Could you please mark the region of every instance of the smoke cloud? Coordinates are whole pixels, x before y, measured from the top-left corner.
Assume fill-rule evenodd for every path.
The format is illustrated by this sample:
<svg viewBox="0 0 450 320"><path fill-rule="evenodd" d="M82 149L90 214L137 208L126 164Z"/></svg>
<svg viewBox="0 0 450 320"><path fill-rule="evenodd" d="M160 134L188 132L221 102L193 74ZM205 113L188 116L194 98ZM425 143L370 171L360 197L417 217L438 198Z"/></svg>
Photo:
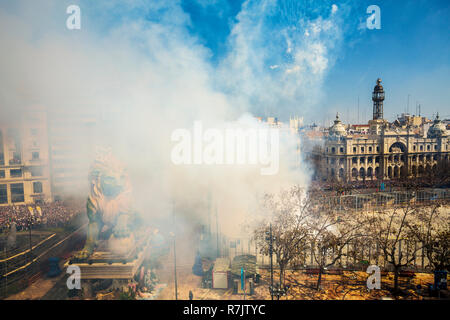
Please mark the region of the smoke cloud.
<svg viewBox="0 0 450 320"><path fill-rule="evenodd" d="M200 120L207 127L213 128L233 124L259 125L251 116L284 116L309 114L321 100L323 79L331 67L341 39L341 23L340 8L325 0L323 7L312 10L308 1L245 1L231 28L227 41L227 51L217 63L211 63L212 52L189 29L192 20L179 1L64 1L48 0L44 1L17 1L0 4L0 37L2 44L0 64L0 115L2 123L10 123L25 109L39 106L47 109L49 119L62 114L73 118L86 115L95 120L87 141L74 135L73 152L81 152L78 146L88 143L110 147L127 168L132 182L135 206L150 221L165 221L170 227L173 204L180 224L187 226L207 222L208 197L210 193L212 207L217 207L221 232L231 236L239 235L239 226L247 222L257 212L259 196L296 184L307 186L310 172L296 151L297 137L285 133L281 135L280 172L273 176L261 176L259 166L174 166L171 161L171 133L178 128L191 129L195 120ZM66 25L66 8L72 4L80 5L82 17L81 30L67 30ZM93 154L82 154L81 158L91 163ZM212 5L221 5L219 0Z"/></svg>

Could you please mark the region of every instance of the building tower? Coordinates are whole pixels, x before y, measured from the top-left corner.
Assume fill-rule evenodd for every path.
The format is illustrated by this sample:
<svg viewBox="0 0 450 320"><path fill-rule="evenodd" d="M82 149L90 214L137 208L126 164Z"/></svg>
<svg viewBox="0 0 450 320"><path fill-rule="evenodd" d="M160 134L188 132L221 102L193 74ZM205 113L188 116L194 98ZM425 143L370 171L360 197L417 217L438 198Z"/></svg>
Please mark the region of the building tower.
<svg viewBox="0 0 450 320"><path fill-rule="evenodd" d="M379 77L377 80L377 84L374 88L374 90L372 94L373 106L373 120L382 119L383 119L383 102L385 98L385 95L383 87L381 84L381 80Z"/></svg>

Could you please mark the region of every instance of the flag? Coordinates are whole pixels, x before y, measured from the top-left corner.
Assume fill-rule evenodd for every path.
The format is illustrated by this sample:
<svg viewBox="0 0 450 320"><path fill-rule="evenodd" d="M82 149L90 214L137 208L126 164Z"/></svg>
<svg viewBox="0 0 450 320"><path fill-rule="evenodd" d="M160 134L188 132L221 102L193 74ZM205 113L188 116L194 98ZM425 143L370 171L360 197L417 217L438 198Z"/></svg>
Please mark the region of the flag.
<svg viewBox="0 0 450 320"><path fill-rule="evenodd" d="M34 216L34 209L30 206L28 206L29 211L32 216Z"/></svg>
<svg viewBox="0 0 450 320"><path fill-rule="evenodd" d="M244 290L245 286L245 275L243 267L241 269L241 289Z"/></svg>
<svg viewBox="0 0 450 320"><path fill-rule="evenodd" d="M36 208L40 216L42 217L42 211L40 207L38 205Z"/></svg>

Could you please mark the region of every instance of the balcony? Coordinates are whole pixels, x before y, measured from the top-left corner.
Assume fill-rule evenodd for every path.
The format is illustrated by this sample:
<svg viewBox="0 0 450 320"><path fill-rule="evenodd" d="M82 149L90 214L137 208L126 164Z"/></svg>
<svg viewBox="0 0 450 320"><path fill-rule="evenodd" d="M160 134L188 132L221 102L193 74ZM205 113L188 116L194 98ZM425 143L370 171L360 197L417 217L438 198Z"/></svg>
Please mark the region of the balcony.
<svg viewBox="0 0 450 320"><path fill-rule="evenodd" d="M9 161L9 165L20 165L21 163L21 159L15 158L14 159L10 159Z"/></svg>

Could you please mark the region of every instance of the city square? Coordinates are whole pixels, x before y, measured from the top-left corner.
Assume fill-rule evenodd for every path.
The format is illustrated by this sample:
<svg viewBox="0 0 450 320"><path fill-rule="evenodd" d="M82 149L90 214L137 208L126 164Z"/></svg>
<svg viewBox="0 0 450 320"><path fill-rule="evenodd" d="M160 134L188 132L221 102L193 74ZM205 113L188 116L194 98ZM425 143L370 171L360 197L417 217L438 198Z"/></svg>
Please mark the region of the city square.
<svg viewBox="0 0 450 320"><path fill-rule="evenodd" d="M31 3L19 0L0 2L1 77L0 96L0 300L4 304L38 300L42 303L80 304L103 303L127 310L129 301L143 308L163 308L167 318L280 317L276 308L298 308L301 303L318 303L313 310L332 312L339 301L349 314L347 300L381 312L384 300L394 300L393 306L411 311L418 306L431 313L450 299L448 284L450 259L450 114L448 21L450 4L442 0L397 2L285 0L66 1L44 0Z"/></svg>

